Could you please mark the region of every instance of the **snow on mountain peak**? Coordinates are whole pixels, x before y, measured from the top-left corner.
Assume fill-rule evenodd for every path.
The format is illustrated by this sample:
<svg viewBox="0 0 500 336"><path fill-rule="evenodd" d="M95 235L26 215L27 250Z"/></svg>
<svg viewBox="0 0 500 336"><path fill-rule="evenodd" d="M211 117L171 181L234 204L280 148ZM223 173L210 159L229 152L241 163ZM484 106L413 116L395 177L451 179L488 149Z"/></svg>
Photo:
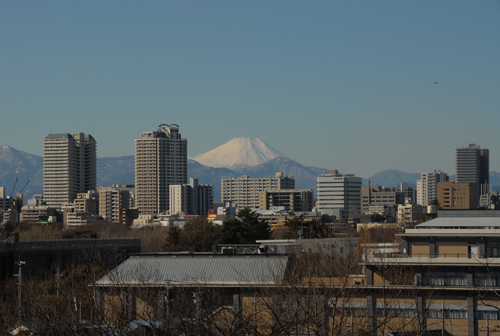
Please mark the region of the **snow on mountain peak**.
<svg viewBox="0 0 500 336"><path fill-rule="evenodd" d="M235 138L224 144L210 151L191 158L206 166L213 167L223 167L231 169L235 169L259 165L270 161L278 157L285 157L283 154L266 144L261 140L257 138L250 138L238 137L240 138Z"/></svg>

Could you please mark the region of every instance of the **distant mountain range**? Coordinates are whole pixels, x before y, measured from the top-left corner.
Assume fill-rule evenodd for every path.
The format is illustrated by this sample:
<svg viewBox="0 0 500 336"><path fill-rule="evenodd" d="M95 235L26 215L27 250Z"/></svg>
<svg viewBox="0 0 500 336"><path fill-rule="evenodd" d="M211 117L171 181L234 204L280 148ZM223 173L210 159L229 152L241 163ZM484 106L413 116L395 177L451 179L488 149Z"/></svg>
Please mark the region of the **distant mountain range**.
<svg viewBox="0 0 500 336"><path fill-rule="evenodd" d="M188 176L198 178L200 184L210 184L214 186L214 195L215 201L220 201L220 180L222 176L238 177L242 175L248 175L252 177L265 177L274 176L276 172L282 172L286 175L295 177L297 189L311 189L316 190L316 179L319 174L330 172L326 169L306 166L280 155L274 156L278 151L271 148L266 150L265 144L258 139L254 139L238 138L238 142L234 142L229 146L225 147L234 157L238 155L248 160L232 161L233 169L225 167L210 167L192 159L188 159ZM34 194L43 192L43 158L18 150L6 145L0 145L0 186L5 186L7 195L11 194L17 177L18 180L14 193L19 192L29 179L29 182L23 192L27 199ZM97 180L98 186L110 186L114 184L135 184L134 165L134 155L114 158L107 157L97 158ZM409 186L416 187L416 181L421 175L417 173L411 173L395 170L386 170L369 177L370 185L396 186L403 182L408 182ZM490 174L490 181L493 185L494 190L500 190L500 173L493 170ZM268 157L255 153L251 153L252 149L262 153L272 153ZM252 165L258 158L264 160L264 156L266 161L260 164ZM368 179L363 179L363 184L368 186ZM214 160L216 158L216 152L212 152Z"/></svg>

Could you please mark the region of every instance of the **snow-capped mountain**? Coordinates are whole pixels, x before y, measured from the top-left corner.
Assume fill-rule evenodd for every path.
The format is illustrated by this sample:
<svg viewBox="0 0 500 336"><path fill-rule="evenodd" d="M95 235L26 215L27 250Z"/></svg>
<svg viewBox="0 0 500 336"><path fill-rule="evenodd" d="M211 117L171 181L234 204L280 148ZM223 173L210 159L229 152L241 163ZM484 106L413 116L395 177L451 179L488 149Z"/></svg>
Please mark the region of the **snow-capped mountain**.
<svg viewBox="0 0 500 336"><path fill-rule="evenodd" d="M206 153L190 158L205 166L214 167L223 167L231 169L236 169L249 167L264 164L278 157L286 157L278 151L257 138L247 138L241 137L239 138L235 138L224 144Z"/></svg>

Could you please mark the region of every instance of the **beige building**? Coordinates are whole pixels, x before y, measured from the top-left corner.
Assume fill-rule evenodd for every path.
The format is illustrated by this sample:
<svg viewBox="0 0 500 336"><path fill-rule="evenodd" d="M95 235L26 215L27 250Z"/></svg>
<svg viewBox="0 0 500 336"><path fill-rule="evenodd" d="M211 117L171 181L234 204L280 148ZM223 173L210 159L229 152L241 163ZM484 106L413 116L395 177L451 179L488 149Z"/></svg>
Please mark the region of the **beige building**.
<svg viewBox="0 0 500 336"><path fill-rule="evenodd" d="M462 210L477 209L478 204L477 183L464 183L446 182L438 183L438 197L439 207L442 209L453 209Z"/></svg>
<svg viewBox="0 0 500 336"><path fill-rule="evenodd" d="M187 139L182 139L179 130L179 126L175 124L170 125L162 124L157 131L149 131L141 133L141 138L135 139L135 179L136 205L140 212L144 214L151 214L166 213L169 211L170 201L169 199L170 185L175 184L185 184L187 181Z"/></svg>
<svg viewBox="0 0 500 336"><path fill-rule="evenodd" d="M44 200L48 206L55 207L60 207L64 204L71 203L76 199L78 193L82 193L96 188L96 140L90 135L82 133L77 133L71 134L65 133L63 134L49 134L44 140Z"/></svg>
<svg viewBox="0 0 500 336"><path fill-rule="evenodd" d="M93 215L97 215L99 211L98 212L99 206L99 194L94 191L90 191L86 193L81 193L77 194L77 198L74 201L74 213L88 213Z"/></svg>
<svg viewBox="0 0 500 336"><path fill-rule="evenodd" d="M67 213L65 217L65 227L69 228L74 227L76 227L89 224L96 221L97 220L95 215L86 212L82 212L78 213L75 212L71 213Z"/></svg>
<svg viewBox="0 0 500 336"><path fill-rule="evenodd" d="M126 216L125 215L126 211L129 207L129 191L110 187L98 187L99 199L99 214L104 220L112 222L112 223L125 224L126 220Z"/></svg>
<svg viewBox="0 0 500 336"><path fill-rule="evenodd" d="M221 202L236 202L240 208L246 207L252 209L258 209L260 205L259 198L261 191L270 190L295 189L295 177L285 176L281 172L277 172L275 177L259 178L250 178L247 174L240 177L221 177Z"/></svg>
<svg viewBox="0 0 500 336"><path fill-rule="evenodd" d="M398 223L403 224L417 224L425 221L424 215L427 213L427 207L422 206L414 204L407 204L405 205L398 205Z"/></svg>
<svg viewBox="0 0 500 336"><path fill-rule="evenodd" d="M44 205L23 205L20 215L20 222L44 222L48 221L49 217L54 216L55 214L55 208Z"/></svg>
<svg viewBox="0 0 500 336"><path fill-rule="evenodd" d="M368 186L362 186L361 191L362 213L370 213L370 206L387 206L391 205L404 204L405 202L405 195L395 187Z"/></svg>
<svg viewBox="0 0 500 336"><path fill-rule="evenodd" d="M281 190L267 190L259 192L259 208L263 210L267 210L271 207L279 206L283 206L287 207L291 211L311 211L314 205L313 190L311 189L283 189Z"/></svg>

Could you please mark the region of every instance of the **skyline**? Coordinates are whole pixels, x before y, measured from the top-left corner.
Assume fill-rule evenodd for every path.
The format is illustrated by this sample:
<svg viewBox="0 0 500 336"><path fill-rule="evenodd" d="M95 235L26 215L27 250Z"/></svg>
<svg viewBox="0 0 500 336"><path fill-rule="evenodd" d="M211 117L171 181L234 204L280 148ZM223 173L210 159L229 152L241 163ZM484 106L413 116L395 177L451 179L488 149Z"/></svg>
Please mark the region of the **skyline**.
<svg viewBox="0 0 500 336"><path fill-rule="evenodd" d="M454 150L475 143L491 150L490 171L500 171L500 159L494 146L497 140L500 99L500 45L500 1L473 3L448 1L396 2L289 2L286 7L278 3L187 2L177 3L150 2L146 5L130 2L101 2L69 3L58 1L13 3L0 1L0 113L3 117L0 143L42 157L44 137L51 133L87 132L96 138L98 157L115 157L133 155L135 138L163 123L179 123L181 136L188 139L188 157L204 153L237 137L257 137L299 163L367 177L387 169L418 173L439 169L451 175L455 173Z"/></svg>

